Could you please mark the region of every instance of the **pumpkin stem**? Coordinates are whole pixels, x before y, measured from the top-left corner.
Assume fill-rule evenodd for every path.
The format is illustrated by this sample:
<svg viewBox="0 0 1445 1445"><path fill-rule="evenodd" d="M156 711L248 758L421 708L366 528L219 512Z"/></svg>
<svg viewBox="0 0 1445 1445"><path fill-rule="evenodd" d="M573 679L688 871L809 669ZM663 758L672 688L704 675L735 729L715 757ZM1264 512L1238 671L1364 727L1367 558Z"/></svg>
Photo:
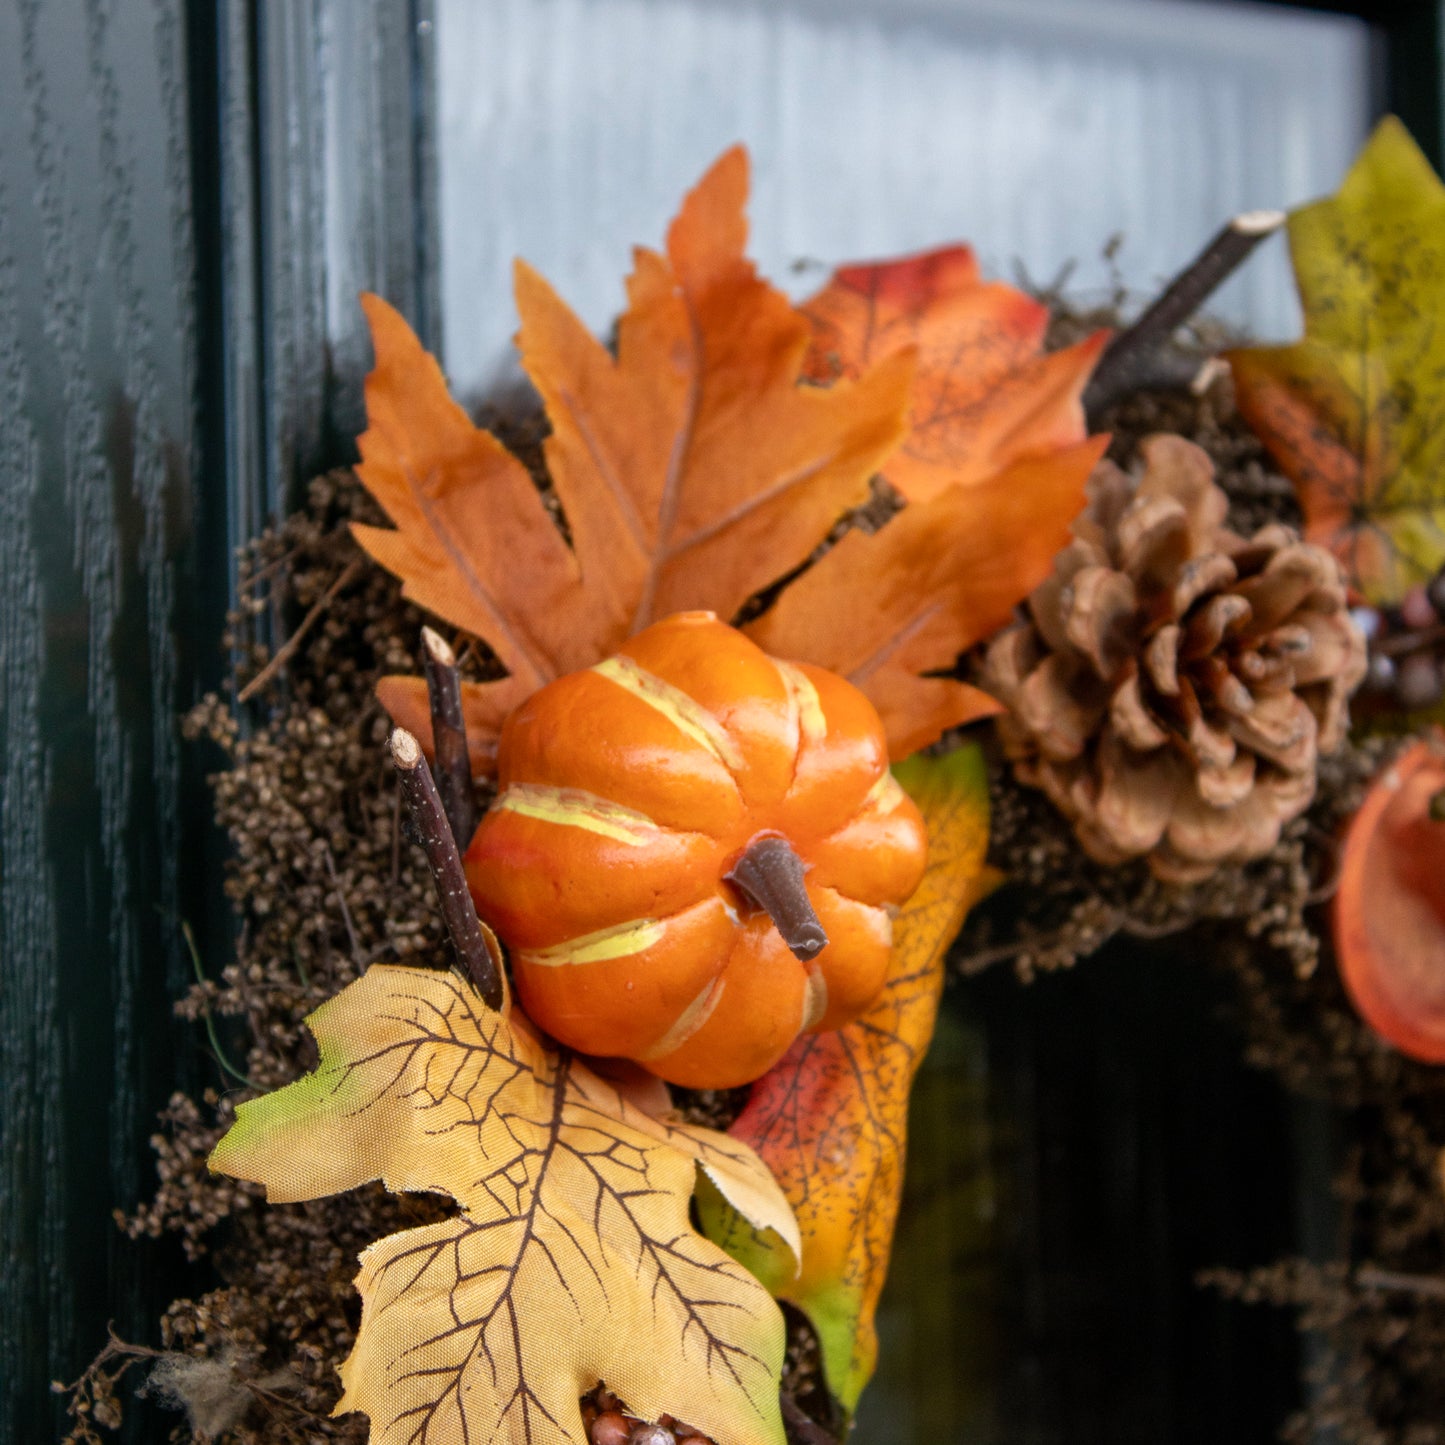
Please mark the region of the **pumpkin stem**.
<svg viewBox="0 0 1445 1445"><path fill-rule="evenodd" d="M805 963L816 955L828 944L827 936L811 904L804 883L803 863L787 839L779 836L764 836L754 840L724 878L731 882L757 907L767 912L791 952Z"/></svg>

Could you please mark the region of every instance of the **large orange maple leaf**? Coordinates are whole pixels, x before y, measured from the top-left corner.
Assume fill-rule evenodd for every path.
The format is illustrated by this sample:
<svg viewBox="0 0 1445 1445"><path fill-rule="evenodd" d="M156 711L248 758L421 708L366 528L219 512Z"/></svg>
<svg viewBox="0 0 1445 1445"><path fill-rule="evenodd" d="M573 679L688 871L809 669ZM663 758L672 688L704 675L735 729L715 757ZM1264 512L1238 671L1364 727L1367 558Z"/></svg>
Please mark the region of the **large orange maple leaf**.
<svg viewBox="0 0 1445 1445"><path fill-rule="evenodd" d="M366 301L378 358L366 388L369 423L358 472L396 528L357 527L361 545L404 580L407 596L493 647L508 677L464 690L474 770L488 772L500 724L519 700L556 675L594 664L640 627L675 610L706 609L732 619L749 599L801 567L843 515L861 502L908 432L915 348L899 345L826 388L808 382L814 323L758 275L746 255L747 154L736 147L718 161L685 200L662 253L638 249L613 352L592 336L539 275L519 262L516 281L522 363L541 395L552 427L544 458L572 540L565 542L526 469L494 436L473 426L448 394L440 370L396 313L374 297ZM894 754L901 757L953 726L997 710L986 694L946 676L960 653L1005 621L1012 606L1043 578L1066 535L1103 440L1080 442L1058 417L1024 426L1014 413L1039 412L1038 385L1023 402L1016 381L984 364L987 347L959 365L997 383L997 398L979 416L1004 416L1012 442L988 420L985 449L1001 466L976 465L870 537L850 535L747 630L781 645L782 655L828 665L856 682L881 710ZM429 738L425 686L419 679L386 678L381 698L399 724Z"/></svg>

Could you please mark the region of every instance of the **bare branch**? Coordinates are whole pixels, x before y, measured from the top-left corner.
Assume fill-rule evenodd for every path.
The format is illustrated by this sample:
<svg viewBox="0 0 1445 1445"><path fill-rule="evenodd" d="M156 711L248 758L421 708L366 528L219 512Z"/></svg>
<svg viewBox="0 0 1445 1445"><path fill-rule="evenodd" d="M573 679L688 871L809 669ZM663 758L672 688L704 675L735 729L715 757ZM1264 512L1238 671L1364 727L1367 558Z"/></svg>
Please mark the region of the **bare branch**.
<svg viewBox="0 0 1445 1445"><path fill-rule="evenodd" d="M1227 223L1134 324L1118 334L1106 348L1084 393L1084 407L1091 421L1106 408L1133 391L1167 384L1193 388L1199 381L1200 365L1188 363L1190 374L1165 382L1171 376L1167 368L1162 370L1159 353L1173 334L1249 255L1261 241L1281 227L1287 218L1283 211L1244 212Z"/></svg>
<svg viewBox="0 0 1445 1445"><path fill-rule="evenodd" d="M1411 1274L1385 1270L1369 1266L1362 1266L1355 1273L1355 1281L1358 1286L1366 1289L1409 1294L1422 1298L1445 1300L1445 1277Z"/></svg>
<svg viewBox="0 0 1445 1445"><path fill-rule="evenodd" d="M237 701L243 703L250 700L276 676L339 592L362 571L362 562L357 558L349 564L308 612L296 629L264 666L237 694Z"/></svg>
<svg viewBox="0 0 1445 1445"><path fill-rule="evenodd" d="M390 750L397 772L402 796L417 837L427 855L449 935L460 964L490 1008L499 1008L504 1000L499 956L495 943L478 918L468 890L459 851L436 786L417 739L410 732L397 727L390 736Z"/></svg>
<svg viewBox="0 0 1445 1445"><path fill-rule="evenodd" d="M478 821L478 811L471 772L461 697L460 672L454 652L447 642L432 628L425 625L422 629L423 658L428 690L435 753L434 774L444 809L459 849L464 851L469 845Z"/></svg>

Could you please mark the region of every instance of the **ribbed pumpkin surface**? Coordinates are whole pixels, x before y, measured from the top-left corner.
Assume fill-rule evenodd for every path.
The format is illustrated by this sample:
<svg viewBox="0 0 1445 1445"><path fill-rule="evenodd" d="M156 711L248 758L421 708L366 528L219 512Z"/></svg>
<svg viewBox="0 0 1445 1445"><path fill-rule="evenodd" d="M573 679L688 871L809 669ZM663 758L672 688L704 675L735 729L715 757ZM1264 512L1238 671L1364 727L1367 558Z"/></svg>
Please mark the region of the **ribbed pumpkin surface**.
<svg viewBox="0 0 1445 1445"><path fill-rule="evenodd" d="M885 981L894 912L921 879L927 848L922 818L890 774L883 727L866 697L845 680L820 668L777 661L708 612L673 615L631 638L615 657L542 688L513 714L503 730L498 758L498 797L467 851L467 875L477 907L508 945L519 995L530 1017L560 1041L588 1054L632 1058L666 1080L695 1087L730 1087L756 1079L806 1030L836 1028L865 1010ZM806 889L830 943L807 964L794 957L766 915L724 878L751 842L765 834L785 837L804 862Z"/></svg>

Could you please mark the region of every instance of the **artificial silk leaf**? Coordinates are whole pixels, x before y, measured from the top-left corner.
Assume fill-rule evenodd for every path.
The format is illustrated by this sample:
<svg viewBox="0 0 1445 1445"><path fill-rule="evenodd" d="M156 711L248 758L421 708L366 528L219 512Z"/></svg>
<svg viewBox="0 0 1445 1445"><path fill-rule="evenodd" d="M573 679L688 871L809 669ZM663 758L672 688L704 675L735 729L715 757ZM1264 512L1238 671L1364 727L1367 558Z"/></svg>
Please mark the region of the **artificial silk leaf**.
<svg viewBox="0 0 1445 1445"><path fill-rule="evenodd" d="M1305 338L1292 346L1242 349L1230 353L1240 409L1299 491L1308 539L1334 550L1352 584L1376 604L1396 603L1411 585L1428 580L1445 561L1445 329L1437 321L1445 302L1445 189L1398 119L1382 120L1335 195L1295 211L1289 218L1291 253L1305 315Z"/></svg>
<svg viewBox="0 0 1445 1445"><path fill-rule="evenodd" d="M380 1179L389 1189L446 1193L461 1206L455 1218L378 1240L361 1257L362 1318L336 1412L365 1411L375 1445L447 1445L466 1440L585 1445L578 1398L602 1379L643 1415L680 1414L728 1445L782 1445L777 1393L785 1336L778 1310L757 1280L689 1227L688 1208L699 1166L738 1208L776 1237L797 1239L787 1203L756 1156L739 1140L654 1119L572 1055L545 1050L520 1017L488 1009L467 982L441 971L375 966L307 1019L321 1052L317 1070L293 1084L239 1107L235 1124L211 1155L212 1169L262 1183L273 1202L315 1198Z"/></svg>
<svg viewBox="0 0 1445 1445"><path fill-rule="evenodd" d="M909 504L874 535L853 530L781 594L777 604L745 629L769 654L800 657L844 675L869 696L885 724L892 756L898 760L933 741L944 729L1000 710L989 696L951 678L927 675L952 670L960 652L1006 624L1016 603L1050 574L1055 555L1069 541L1071 524L1083 504L1085 482L1109 440L1101 436L1049 456L1026 459L975 485L949 487L930 500Z"/></svg>
<svg viewBox="0 0 1445 1445"><path fill-rule="evenodd" d="M484 683L462 682L461 687L462 707L471 768L474 777L488 776L495 771L497 745L501 727L507 716L528 693L523 686L509 678L498 682ZM393 675L381 678L376 689L378 698L396 726L402 727L419 739L429 761L434 761L434 744L428 688L424 677Z"/></svg>
<svg viewBox="0 0 1445 1445"><path fill-rule="evenodd" d="M666 253L638 249L613 356L534 271L519 262L516 275L522 362L545 402L552 430L545 447L548 472L567 518L574 548L568 549L524 467L492 435L473 426L449 397L439 369L392 308L373 297L366 301L378 361L365 387L369 421L358 472L396 528L356 527L356 536L373 557L403 578L407 596L492 646L511 676L483 688L499 700L479 713L490 728L539 683L607 656L633 631L673 611L703 608L731 617L749 596L802 562L844 511L866 499L869 479L903 435L913 358L896 353L854 382L826 389L799 384L809 327L783 294L760 279L744 254L747 157L737 148L721 157L686 200L668 233Z"/></svg>
<svg viewBox="0 0 1445 1445"><path fill-rule="evenodd" d="M1409 1056L1431 1064L1445 1064L1445 821L1437 820L1435 799L1445 796L1445 755L1440 734L1415 743L1384 769L1369 790L1346 835L1334 905L1334 939L1341 974L1357 1010L1375 1030Z"/></svg>
<svg viewBox="0 0 1445 1445"><path fill-rule="evenodd" d="M954 246L894 261L841 268L803 308L814 330L806 372L823 382L859 375L864 368L902 350L917 349L918 363L907 438L885 467L885 478L909 500L926 501L952 485L971 485L999 475L1021 459L1047 455L1084 441L1087 429L1080 394L1108 336L1102 331L1072 347L1041 355L1049 314L1045 306L1010 286L982 281L971 248Z"/></svg>
<svg viewBox="0 0 1445 1445"><path fill-rule="evenodd" d="M548 470L571 525L590 608L608 621L599 656L642 627L675 611L706 608L728 619L753 594L802 560L844 510L866 499L868 478L902 438L913 356L892 355L853 383L827 389L798 385L809 334L806 322L782 293L760 279L745 253L748 156L736 147L723 155L685 201L667 236L666 256L638 249L613 358L534 271L519 264L517 282L522 362L546 403L553 430L545 448Z"/></svg>
<svg viewBox="0 0 1445 1445"><path fill-rule="evenodd" d="M988 831L987 781L981 753L974 746L941 758L914 757L894 771L922 811L929 829L929 863L923 881L898 918L889 980L880 998L862 1018L838 1031L804 1036L756 1086L731 1132L751 1144L776 1175L793 1206L802 1232L802 1268L795 1274L792 1253L775 1233L746 1220L713 1191L699 1191L699 1208L706 1231L780 1296L805 1310L819 1335L829 1386L850 1412L873 1369L877 1352L874 1314L887 1269L902 1184L908 1099L912 1079L931 1038L944 976L944 957L970 905L986 892L995 878L983 863Z"/></svg>
<svg viewBox="0 0 1445 1445"><path fill-rule="evenodd" d="M377 364L364 385L369 428L360 436L358 475L396 526L392 529L353 525L355 537L374 559L403 580L405 594L425 608L488 642L510 675L495 687L514 695L513 704L588 653L573 628L582 593L576 559L549 518L527 470L493 435L474 426L449 394L440 370L399 314L376 296L361 300L372 332Z"/></svg>

